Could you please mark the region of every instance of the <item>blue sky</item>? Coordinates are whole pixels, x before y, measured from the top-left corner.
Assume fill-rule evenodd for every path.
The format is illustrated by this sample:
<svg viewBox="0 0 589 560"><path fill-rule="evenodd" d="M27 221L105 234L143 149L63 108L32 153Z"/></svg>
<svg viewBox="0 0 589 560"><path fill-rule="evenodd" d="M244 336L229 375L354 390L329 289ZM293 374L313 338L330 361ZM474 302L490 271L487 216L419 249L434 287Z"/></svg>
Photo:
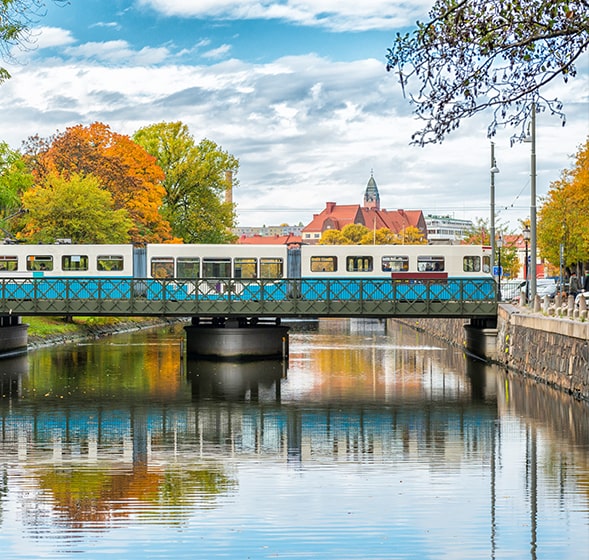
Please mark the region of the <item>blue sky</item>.
<svg viewBox="0 0 589 560"><path fill-rule="evenodd" d="M239 183L234 192L240 226L307 223L331 200L343 205L360 203L372 169L385 209L419 209L429 213L472 219L489 215L490 143L486 135L489 115L484 114L465 123L442 144L418 148L409 145L411 133L419 127L393 75L385 72L385 53L396 32L409 29L416 19L426 19L431 0L282 0L74 0L61 8L49 2L47 14L36 23L34 49L13 52L14 61L3 61L14 77L0 87L0 139L17 148L30 135L48 136L69 126L102 121L118 133L129 134L150 123L179 120L187 124L196 140L209 138L240 159ZM568 126L562 128L559 119L541 113L538 118L538 195L543 196L589 133L589 59L586 55L579 68L581 76L566 85L554 84L554 95L564 100ZM511 130L500 130L494 142L500 174L495 177L497 220L513 227L529 214L530 145L510 145Z"/></svg>

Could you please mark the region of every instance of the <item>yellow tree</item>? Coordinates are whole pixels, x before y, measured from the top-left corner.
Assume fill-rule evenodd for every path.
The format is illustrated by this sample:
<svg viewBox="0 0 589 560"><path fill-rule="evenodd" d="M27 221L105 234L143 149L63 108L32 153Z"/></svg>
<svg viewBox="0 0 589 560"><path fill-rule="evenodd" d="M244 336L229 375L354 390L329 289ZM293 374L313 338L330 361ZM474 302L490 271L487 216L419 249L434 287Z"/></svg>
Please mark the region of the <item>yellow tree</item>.
<svg viewBox="0 0 589 560"><path fill-rule="evenodd" d="M589 137L580 148L576 155L575 163L572 169L565 169L558 180L553 182L539 211L538 230L538 244L541 254L552 264L557 265L560 261L560 246L563 245L564 265L573 266L589 261Z"/></svg>
<svg viewBox="0 0 589 560"><path fill-rule="evenodd" d="M427 240L424 235L418 227L412 226L408 226L399 233L399 235L402 244L417 245L427 244Z"/></svg>

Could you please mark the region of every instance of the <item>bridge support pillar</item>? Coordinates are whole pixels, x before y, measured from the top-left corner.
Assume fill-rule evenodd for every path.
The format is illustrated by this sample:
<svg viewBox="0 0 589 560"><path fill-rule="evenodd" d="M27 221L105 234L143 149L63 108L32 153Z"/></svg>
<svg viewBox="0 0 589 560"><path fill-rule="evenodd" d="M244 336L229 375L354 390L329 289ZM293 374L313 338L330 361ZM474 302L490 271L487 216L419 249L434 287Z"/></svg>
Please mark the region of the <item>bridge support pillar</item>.
<svg viewBox="0 0 589 560"><path fill-rule="evenodd" d="M496 361L498 356L497 343L498 332L496 319L472 319L470 324L464 325L465 335L465 346L467 350L476 356L494 361Z"/></svg>
<svg viewBox="0 0 589 560"><path fill-rule="evenodd" d="M186 334L186 344L187 354L191 356L229 360L255 360L271 358L288 358L289 350L288 327L280 325L280 319L271 322L262 322L256 318L247 318L227 319L220 317L215 317L205 322L201 318L193 317L191 325L184 327Z"/></svg>
<svg viewBox="0 0 589 560"><path fill-rule="evenodd" d="M0 358L20 353L24 353L27 349L28 339L27 330L29 325L21 323L21 317L14 315L0 315Z"/></svg>

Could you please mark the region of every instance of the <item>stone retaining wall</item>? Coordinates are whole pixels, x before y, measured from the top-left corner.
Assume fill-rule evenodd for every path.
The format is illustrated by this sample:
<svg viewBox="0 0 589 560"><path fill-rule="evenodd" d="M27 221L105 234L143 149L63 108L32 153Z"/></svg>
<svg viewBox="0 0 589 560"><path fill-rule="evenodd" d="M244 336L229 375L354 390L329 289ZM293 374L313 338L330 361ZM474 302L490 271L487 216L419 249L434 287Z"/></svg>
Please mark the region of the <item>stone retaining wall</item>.
<svg viewBox="0 0 589 560"><path fill-rule="evenodd" d="M589 400L589 323L570 320L565 318L547 317L541 314L530 313L512 305L503 304L500 308L497 325L497 344L495 356L487 360L503 365L511 371L527 376L560 389L584 400ZM399 321L404 324L431 334L453 345L465 346L465 336L464 325L469 321L462 319L422 319L413 321Z"/></svg>

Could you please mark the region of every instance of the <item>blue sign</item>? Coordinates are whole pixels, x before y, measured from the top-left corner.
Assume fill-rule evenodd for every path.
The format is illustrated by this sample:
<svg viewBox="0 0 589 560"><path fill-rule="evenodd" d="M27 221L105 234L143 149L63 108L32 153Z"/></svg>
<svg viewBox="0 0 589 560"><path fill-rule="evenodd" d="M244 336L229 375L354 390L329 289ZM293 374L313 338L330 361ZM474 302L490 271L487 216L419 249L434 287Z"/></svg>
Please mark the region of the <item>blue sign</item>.
<svg viewBox="0 0 589 560"><path fill-rule="evenodd" d="M493 268L493 276L503 276L503 267L495 266Z"/></svg>

